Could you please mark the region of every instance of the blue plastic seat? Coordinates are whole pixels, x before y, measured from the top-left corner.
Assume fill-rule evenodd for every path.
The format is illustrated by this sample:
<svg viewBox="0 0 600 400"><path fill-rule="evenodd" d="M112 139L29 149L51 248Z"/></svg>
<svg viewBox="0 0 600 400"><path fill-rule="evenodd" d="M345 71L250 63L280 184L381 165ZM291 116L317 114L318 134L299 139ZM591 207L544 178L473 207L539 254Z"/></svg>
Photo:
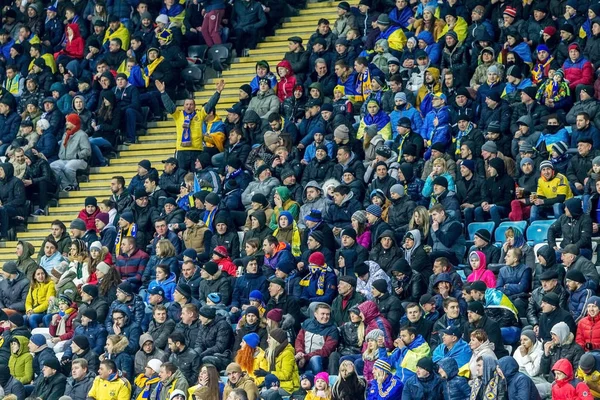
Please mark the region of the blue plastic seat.
<svg viewBox="0 0 600 400"><path fill-rule="evenodd" d="M494 227L495 225L493 221L488 221L490 222L473 222L468 225L467 229L469 237L469 240L474 240L474 236L476 231L483 229L487 230L490 234L490 237L494 231Z"/></svg>
<svg viewBox="0 0 600 400"><path fill-rule="evenodd" d="M533 224L528 227L526 231L526 235L527 243L535 245L536 244L546 242L547 238L548 231L550 224Z"/></svg>
<svg viewBox="0 0 600 400"><path fill-rule="evenodd" d="M494 238L495 242L499 243L503 243L505 240L505 233L507 229L511 227L515 227L519 228L523 232L525 232L527 225L527 221L505 221L500 224L496 229L494 233Z"/></svg>

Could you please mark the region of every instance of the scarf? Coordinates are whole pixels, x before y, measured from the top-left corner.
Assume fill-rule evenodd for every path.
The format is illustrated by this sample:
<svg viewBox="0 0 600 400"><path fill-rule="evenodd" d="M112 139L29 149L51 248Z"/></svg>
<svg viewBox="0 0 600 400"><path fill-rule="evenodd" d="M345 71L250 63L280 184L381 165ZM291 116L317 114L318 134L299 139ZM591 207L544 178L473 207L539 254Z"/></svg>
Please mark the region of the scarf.
<svg viewBox="0 0 600 400"><path fill-rule="evenodd" d="M67 129L63 143L63 144L66 149L67 144L70 139L78 130L79 129L72 128L74 129Z"/></svg>
<svg viewBox="0 0 600 400"><path fill-rule="evenodd" d="M135 400L145 400L150 398L152 385L160 382L160 377L148 378L142 373L136 377L134 383L139 388L143 388L142 392L138 396Z"/></svg>
<svg viewBox="0 0 600 400"><path fill-rule="evenodd" d="M150 78L153 73L160 63L164 61L164 57L160 56L145 67L143 76L146 87L148 87L150 82Z"/></svg>
<svg viewBox="0 0 600 400"><path fill-rule="evenodd" d="M183 129L181 139L181 147L189 147L192 145L191 130L191 124L193 119L196 115L196 111L190 114L183 111L184 118L183 125Z"/></svg>
<svg viewBox="0 0 600 400"><path fill-rule="evenodd" d="M116 255L121 255L120 251L121 241L123 237L129 236L136 237L137 233L137 225L133 222L127 230L119 229L117 236L115 240L115 249Z"/></svg>
<svg viewBox="0 0 600 400"><path fill-rule="evenodd" d="M204 217L203 221L208 228L213 234L214 232L214 228L212 222L216 214L217 210L217 208L214 208L212 211L205 213L205 217Z"/></svg>
<svg viewBox="0 0 600 400"><path fill-rule="evenodd" d="M57 325L55 337L59 337L64 334L67 333L66 323L69 317L73 312L75 310L72 308L68 308L65 312L59 311L59 314L60 318L58 321L58 325Z"/></svg>
<svg viewBox="0 0 600 400"><path fill-rule="evenodd" d="M309 265L310 273L306 276L299 282L300 286L307 287L309 286L313 276L317 276L315 275L318 274L317 283L317 289L316 293L319 297L324 294L325 279L328 267L325 263L323 267L313 265Z"/></svg>
<svg viewBox="0 0 600 400"><path fill-rule="evenodd" d="M459 130L455 139L454 138L455 144L455 153L456 155L460 155L461 142L462 138L468 136L472 129L473 129L473 125L470 121L465 131L461 131Z"/></svg>

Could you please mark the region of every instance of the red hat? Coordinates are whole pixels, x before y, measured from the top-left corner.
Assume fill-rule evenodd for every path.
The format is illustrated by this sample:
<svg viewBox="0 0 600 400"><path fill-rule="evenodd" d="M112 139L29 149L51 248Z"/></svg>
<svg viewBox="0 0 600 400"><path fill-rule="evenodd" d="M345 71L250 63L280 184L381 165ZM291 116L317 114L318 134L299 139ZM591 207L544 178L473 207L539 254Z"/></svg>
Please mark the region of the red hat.
<svg viewBox="0 0 600 400"><path fill-rule="evenodd" d="M78 131L80 129L81 125L81 121L79 115L75 114L76 113L71 113L66 116L66 121L76 126L75 127L74 131Z"/></svg>
<svg viewBox="0 0 600 400"><path fill-rule="evenodd" d="M546 26L548 27L544 28L543 33L549 35L549 36L553 36L557 31L557 29L553 26Z"/></svg>
<svg viewBox="0 0 600 400"><path fill-rule="evenodd" d="M309 261L309 264L312 264L320 266L324 266L325 264L325 259L324 255L320 252L316 252L312 254L311 254L308 261Z"/></svg>
<svg viewBox="0 0 600 400"><path fill-rule="evenodd" d="M574 49L580 52L580 47L577 43L573 43L569 45L568 48L569 51Z"/></svg>
<svg viewBox="0 0 600 400"><path fill-rule="evenodd" d="M283 318L283 313L282 309L279 309L277 308L270 311L266 314L266 318L272 320L276 322L281 322Z"/></svg>
<svg viewBox="0 0 600 400"><path fill-rule="evenodd" d="M223 258L225 258L229 257L226 247L222 246L218 246L213 250L213 254L215 254Z"/></svg>
<svg viewBox="0 0 600 400"><path fill-rule="evenodd" d="M512 17L512 18L516 18L517 12L515 8L511 7L506 7L506 8L503 13L504 15L508 15Z"/></svg>

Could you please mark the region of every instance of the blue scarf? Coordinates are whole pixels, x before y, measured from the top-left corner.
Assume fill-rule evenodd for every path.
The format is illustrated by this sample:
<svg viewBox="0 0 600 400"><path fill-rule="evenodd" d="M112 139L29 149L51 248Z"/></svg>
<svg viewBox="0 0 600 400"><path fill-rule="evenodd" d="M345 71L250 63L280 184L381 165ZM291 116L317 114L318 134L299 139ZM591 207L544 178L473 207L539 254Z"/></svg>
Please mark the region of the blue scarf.
<svg viewBox="0 0 600 400"><path fill-rule="evenodd" d="M181 146L184 147L189 147L192 145L191 130L191 123L196 114L196 111L192 112L194 113L189 114L184 111L183 113L184 117L183 128L181 140Z"/></svg>

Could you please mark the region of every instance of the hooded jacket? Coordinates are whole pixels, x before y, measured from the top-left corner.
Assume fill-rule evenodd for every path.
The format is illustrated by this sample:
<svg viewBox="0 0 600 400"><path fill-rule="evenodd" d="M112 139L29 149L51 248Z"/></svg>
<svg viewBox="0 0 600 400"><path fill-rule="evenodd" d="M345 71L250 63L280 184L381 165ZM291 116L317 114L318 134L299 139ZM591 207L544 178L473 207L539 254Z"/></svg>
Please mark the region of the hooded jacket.
<svg viewBox="0 0 600 400"><path fill-rule="evenodd" d="M461 400L468 399L471 392L471 388L468 383L466 378L458 375L459 370L457 362L453 357L445 357L438 361L439 368L443 369L447 377L442 380L442 385L444 400Z"/></svg>
<svg viewBox="0 0 600 400"><path fill-rule="evenodd" d="M523 263L519 263L516 267L506 265L500 269L496 286L496 288L504 293L512 300L518 298L527 296L531 290L532 274L531 268Z"/></svg>
<svg viewBox="0 0 600 400"><path fill-rule="evenodd" d="M3 170L5 175L3 179L0 180L0 199L3 207L12 207L16 211L16 215L10 215L13 217L18 215L23 216L25 212L24 208L26 199L25 192L25 188L23 183L21 180L14 176L14 166L10 163L1 163L0 166Z"/></svg>
<svg viewBox="0 0 600 400"><path fill-rule="evenodd" d="M284 59L277 64L277 68L282 67L287 69L286 75L282 76L277 84L277 96L280 102L282 102L286 99L292 96L294 89L297 84L296 76L294 75L294 71L290 62Z"/></svg>
<svg viewBox="0 0 600 400"><path fill-rule="evenodd" d="M304 185L303 193L302 198L302 206L300 207L300 211L298 221L298 226L301 230L305 228L304 220L306 216L310 214L311 210L321 210L322 214L327 212L327 209L330 203L323 195L323 191L321 185L316 180L311 180ZM316 200L308 201L306 194L308 188L313 188L319 191L319 196Z"/></svg>
<svg viewBox="0 0 600 400"><path fill-rule="evenodd" d="M552 385L552 400L558 400L583 399L592 398L589 387L586 383L574 378L573 367L569 359L558 359L553 365L552 370L556 370L561 372L566 375L566 378L560 380L556 380Z"/></svg>
<svg viewBox="0 0 600 400"><path fill-rule="evenodd" d="M259 290L265 298L268 298L268 290L267 292L268 283L267 278L259 270L256 274L245 273L235 279L231 303L231 307L236 307L240 309L244 305L249 304L249 296L252 291Z"/></svg>
<svg viewBox="0 0 600 400"><path fill-rule="evenodd" d="M550 247L556 247L556 238L563 237L559 247L564 249L567 245L574 244L580 249L591 249L592 221L590 215L583 213L582 204L580 199L574 198L566 201L565 206L569 211L572 217L569 217L565 214L561 215L550 227L548 231L548 243Z"/></svg>
<svg viewBox="0 0 600 400"><path fill-rule="evenodd" d="M405 400L430 399L436 399L442 397L443 387L443 383L438 374L431 372L428 377L423 378L419 377L415 374L408 378L405 382L405 386L403 392L402 399Z"/></svg>
<svg viewBox="0 0 600 400"><path fill-rule="evenodd" d="M396 239L393 231L389 230L384 230L377 238L376 244L373 247L369 255L369 260L377 260L380 267L383 270L389 275L392 268L399 259L403 257L403 251L396 243ZM382 247L381 240L384 238L390 238L392 242L392 246L387 250Z"/></svg>
<svg viewBox="0 0 600 400"><path fill-rule="evenodd" d="M76 59L82 59L84 55L84 50L85 44L84 40L81 35L78 23L70 23L66 26L73 31L73 36L70 40L66 34L66 28L65 31L65 35L66 37L64 49L53 55L57 58L63 55ZM123 41L123 45L128 47L128 43L127 46Z"/></svg>
<svg viewBox="0 0 600 400"><path fill-rule="evenodd" d="M513 357L509 356L504 356L498 362L499 366L502 371L507 384L507 390L508 398L512 399L533 400L539 400L540 396L536 387L531 378L522 372L519 372L519 365Z"/></svg>
<svg viewBox="0 0 600 400"><path fill-rule="evenodd" d="M296 353L303 353L306 361L310 360L314 356L328 357L337 347L339 340L339 333L336 327L331 320L325 324L319 323L313 316L302 323L302 327L297 336L295 342L295 349Z"/></svg>
<svg viewBox="0 0 600 400"><path fill-rule="evenodd" d="M365 281L361 279L357 279L357 285L356 290L361 293L369 300L373 300L373 296L371 292L372 284L375 280L384 279L387 283L387 289L390 294L391 292L391 282L390 278L382 268L374 261L369 260L365 262L369 267L368 279Z"/></svg>
<svg viewBox="0 0 600 400"><path fill-rule="evenodd" d="M29 339L22 336L16 336L11 339L19 344L19 350L14 354L11 350L11 355L8 364L11 374L15 378L23 384L29 384L33 379L33 356L29 353L28 346Z"/></svg>
<svg viewBox="0 0 600 400"><path fill-rule="evenodd" d="M580 358L584 353L583 349L578 344L574 342L574 335L569 331L570 327L563 323L560 323L555 326L552 331L556 334L559 340L559 344L553 347L549 356L543 354L540 368L542 373L546 374L551 372L551 367L555 365L559 360L564 359L568 360L569 363L579 365Z"/></svg>
<svg viewBox="0 0 600 400"><path fill-rule="evenodd" d="M485 282L488 288L496 288L496 277L493 272L487 269L487 262L486 257L484 253L480 251L476 251L470 253L469 258L470 258L474 252L479 258L479 268L473 271L467 278L467 282L473 282L481 280Z"/></svg>
<svg viewBox="0 0 600 400"><path fill-rule="evenodd" d="M278 98L275 94L273 89L269 89L265 92L258 92L255 97L251 99L248 109L256 112L259 116L261 118L266 120L272 113L278 112L279 108L280 102Z"/></svg>
<svg viewBox="0 0 600 400"><path fill-rule="evenodd" d="M25 313L25 304L30 285L29 281L23 273L19 272L14 280L5 279L0 282L0 308L6 308L11 309L20 313Z"/></svg>

